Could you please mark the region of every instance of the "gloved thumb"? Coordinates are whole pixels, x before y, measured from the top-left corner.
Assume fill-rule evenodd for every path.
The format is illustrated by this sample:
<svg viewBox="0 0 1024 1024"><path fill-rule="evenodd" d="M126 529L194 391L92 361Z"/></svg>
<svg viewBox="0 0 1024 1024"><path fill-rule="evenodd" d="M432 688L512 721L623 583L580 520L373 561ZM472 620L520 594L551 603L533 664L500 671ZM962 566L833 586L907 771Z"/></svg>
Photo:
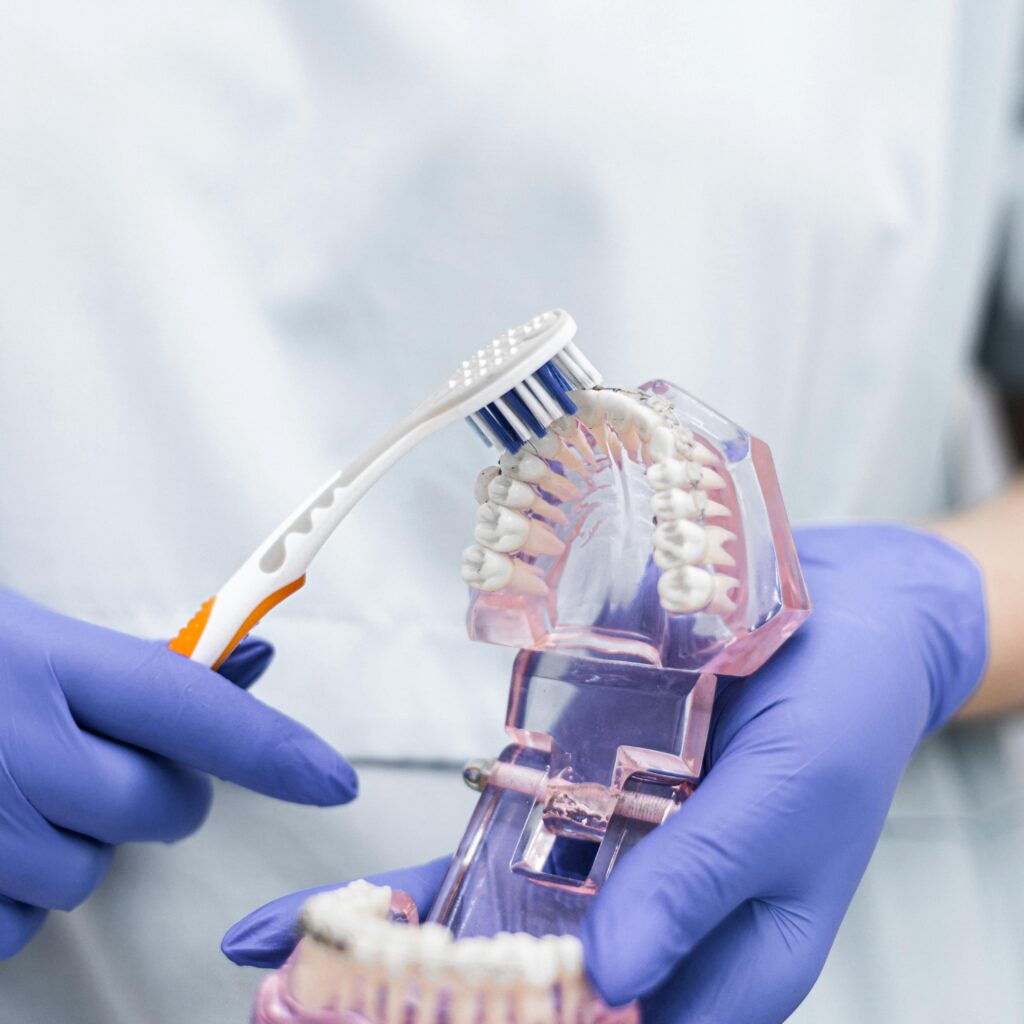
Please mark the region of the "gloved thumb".
<svg viewBox="0 0 1024 1024"><path fill-rule="evenodd" d="M296 925L302 905L312 894L340 888L343 882L304 890L276 899L249 914L230 928L224 936L221 945L222 953L240 966L277 967L289 956L297 941ZM369 876L367 880L378 885L386 885L404 892L414 899L421 917L427 913L448 868L451 859L447 856L415 867Z"/></svg>
<svg viewBox="0 0 1024 1024"><path fill-rule="evenodd" d="M261 677L273 658L275 652L273 646L267 641L257 637L248 636L239 643L218 670L219 674L226 678L242 689L248 689Z"/></svg>

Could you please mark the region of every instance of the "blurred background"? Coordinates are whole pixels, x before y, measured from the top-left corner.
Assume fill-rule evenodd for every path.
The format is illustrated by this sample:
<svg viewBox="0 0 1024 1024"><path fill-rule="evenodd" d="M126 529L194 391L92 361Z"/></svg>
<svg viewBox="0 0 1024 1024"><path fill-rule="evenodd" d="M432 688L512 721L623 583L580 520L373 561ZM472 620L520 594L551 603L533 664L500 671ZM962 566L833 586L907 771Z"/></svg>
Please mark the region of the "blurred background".
<svg viewBox="0 0 1024 1024"><path fill-rule="evenodd" d="M70 614L145 636L170 636L303 495L420 400L466 351L549 306L569 309L580 326L579 342L611 383L630 386L659 375L693 392L771 444L793 519L891 518L921 522L994 493L1011 472L1024 440L1024 5L1014 0L792 4L697 3L222 2L6 5L0 13L0 582ZM177 850L124 848L109 882L75 915L53 915L37 942L0 971L11 1020L60 1019L51 966L81 999L79 1021L244 1019L257 980L220 958L219 935L236 917L280 892L442 853L456 843L473 802L457 779L462 759L499 751L511 652L467 643L458 560L472 533L474 475L491 458L467 430L437 436L381 482L319 558L306 590L263 624L280 653L259 695L312 725L362 768L359 805L327 813L275 804L223 784L207 827ZM925 749L912 769L829 968L800 1020L1024 1020L1019 863L1024 754L1013 722L955 731ZM956 984L924 990L919 977L957 950Z"/></svg>

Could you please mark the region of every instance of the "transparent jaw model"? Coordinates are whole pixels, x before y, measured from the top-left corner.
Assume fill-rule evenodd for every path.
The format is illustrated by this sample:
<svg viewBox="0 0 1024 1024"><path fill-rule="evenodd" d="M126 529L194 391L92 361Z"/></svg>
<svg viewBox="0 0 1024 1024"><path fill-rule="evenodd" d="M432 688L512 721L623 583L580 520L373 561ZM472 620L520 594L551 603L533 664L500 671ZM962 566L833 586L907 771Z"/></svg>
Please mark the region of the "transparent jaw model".
<svg viewBox="0 0 1024 1024"><path fill-rule="evenodd" d="M303 911L302 939L288 964L264 983L254 1015L256 1022L423 1024L607 1024L639 1020L636 1006L609 1009L588 986L577 932L593 898L622 856L680 807L699 780L718 676L747 676L761 666L808 615L810 608L768 447L682 390L660 379L633 390L602 388L570 393L576 414L562 417L518 451L506 451L477 478L475 543L463 554L462 575L471 588L468 628L472 639L516 647L505 726L512 743L497 758L468 764L464 778L482 794L436 898L422 925L408 896L362 883L313 898Z"/></svg>

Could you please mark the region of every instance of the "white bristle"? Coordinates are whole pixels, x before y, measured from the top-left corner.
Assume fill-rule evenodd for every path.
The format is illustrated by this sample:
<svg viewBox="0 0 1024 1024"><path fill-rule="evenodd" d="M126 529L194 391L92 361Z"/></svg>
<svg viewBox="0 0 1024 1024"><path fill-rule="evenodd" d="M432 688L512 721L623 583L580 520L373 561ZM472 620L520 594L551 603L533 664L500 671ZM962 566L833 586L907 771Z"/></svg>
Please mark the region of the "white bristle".
<svg viewBox="0 0 1024 1024"><path fill-rule="evenodd" d="M602 375L583 353L574 343L570 341L565 346L563 350L581 369L586 374L589 379L585 386L591 388L601 384L603 380Z"/></svg>
<svg viewBox="0 0 1024 1024"><path fill-rule="evenodd" d="M549 415L545 407L539 402L530 389L524 382L515 387L515 392L542 426L546 428L553 417Z"/></svg>
<svg viewBox="0 0 1024 1024"><path fill-rule="evenodd" d="M529 439L533 433L531 429L523 422L503 399L499 398L494 401L493 405L497 408L513 430L523 442Z"/></svg>
<svg viewBox="0 0 1024 1024"><path fill-rule="evenodd" d="M546 427L553 420L562 416L566 413L550 394L544 384L532 374L522 384L529 389L546 411L548 415L544 422Z"/></svg>
<svg viewBox="0 0 1024 1024"><path fill-rule="evenodd" d="M474 423L483 434L500 453L505 450L505 446L483 417L478 413L474 413L471 417Z"/></svg>
<svg viewBox="0 0 1024 1024"><path fill-rule="evenodd" d="M587 376L576 363L563 351L555 355L552 360L573 387L577 389L587 387Z"/></svg>

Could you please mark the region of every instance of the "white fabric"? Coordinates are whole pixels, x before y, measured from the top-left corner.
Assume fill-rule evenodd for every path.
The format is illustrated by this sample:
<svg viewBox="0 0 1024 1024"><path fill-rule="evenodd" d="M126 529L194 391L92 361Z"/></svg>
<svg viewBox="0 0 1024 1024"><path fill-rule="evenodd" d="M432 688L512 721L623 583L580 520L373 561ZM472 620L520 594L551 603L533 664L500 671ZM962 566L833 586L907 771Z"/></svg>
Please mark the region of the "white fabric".
<svg viewBox="0 0 1024 1024"><path fill-rule="evenodd" d="M170 635L302 496L426 394L450 365L497 331L554 304L573 311L585 351L614 383L664 376L696 393L772 444L793 518L929 516L946 500L951 417L992 258L998 214L1008 188L1020 5L1016 0L899 4L583 3L365 0L357 3L9 4L0 29L0 581L64 611L136 633ZM377 487L315 562L306 587L261 626L280 654L259 695L315 726L348 755L460 757L499 749L510 652L466 642L457 560L472 531L472 478L489 457L468 431L454 429L426 444ZM160 949L205 970L211 933L274 886L154 928L127 910L142 901L171 910L146 886L154 857L211 888L243 885L219 850L199 838L175 851L134 850L107 884L125 908L111 948L153 949L148 968L159 971ZM281 814L280 839L263 836L253 800L231 800L235 831L266 851L282 891L319 881L289 870L288 849L325 842L342 814ZM112 955L96 986L146 985L148 972ZM138 1010L109 1007L104 1021L138 1020ZM424 854L410 828L401 858ZM87 930L91 903L70 919ZM24 980L18 959L1 970Z"/></svg>

